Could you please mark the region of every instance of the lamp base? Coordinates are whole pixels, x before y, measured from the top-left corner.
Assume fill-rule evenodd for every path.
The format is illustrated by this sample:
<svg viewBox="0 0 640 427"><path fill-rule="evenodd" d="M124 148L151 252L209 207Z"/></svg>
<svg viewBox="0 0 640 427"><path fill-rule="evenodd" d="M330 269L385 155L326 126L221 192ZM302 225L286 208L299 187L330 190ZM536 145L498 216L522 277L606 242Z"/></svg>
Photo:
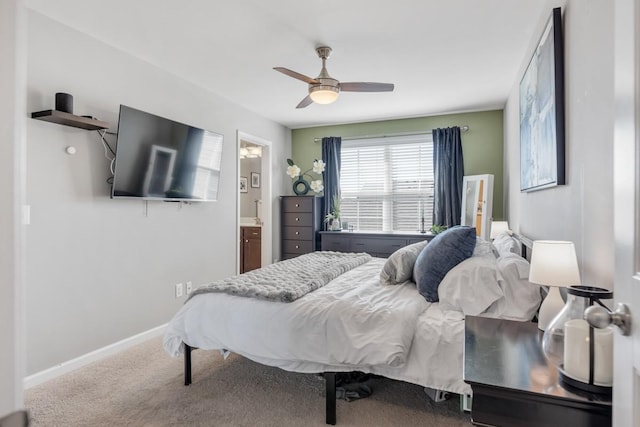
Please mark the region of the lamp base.
<svg viewBox="0 0 640 427"><path fill-rule="evenodd" d="M562 309L565 305L565 301L563 300L558 287L550 287L549 292L542 303L539 310L538 317L538 329L544 331L545 331L555 317Z"/></svg>
<svg viewBox="0 0 640 427"><path fill-rule="evenodd" d="M599 395L611 398L612 394L612 386L604 386L595 384L591 384L580 381L572 378L564 372L561 365L558 370L558 382L565 387L571 391L571 389L577 389L574 391L588 392L586 393Z"/></svg>

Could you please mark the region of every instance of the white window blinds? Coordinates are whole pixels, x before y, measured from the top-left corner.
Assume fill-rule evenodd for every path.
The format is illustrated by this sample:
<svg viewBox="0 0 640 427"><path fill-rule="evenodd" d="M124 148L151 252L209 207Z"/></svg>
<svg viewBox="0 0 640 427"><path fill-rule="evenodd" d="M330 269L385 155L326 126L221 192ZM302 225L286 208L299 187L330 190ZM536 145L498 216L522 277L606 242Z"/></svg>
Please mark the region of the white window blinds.
<svg viewBox="0 0 640 427"><path fill-rule="evenodd" d="M341 173L340 177L341 197L341 218L343 223L350 223L356 230L369 231L396 231L415 232L422 229L422 222L424 218L424 229L428 230L432 224L434 184L433 161L433 144L431 134L409 135L349 140L343 140L341 151Z"/></svg>

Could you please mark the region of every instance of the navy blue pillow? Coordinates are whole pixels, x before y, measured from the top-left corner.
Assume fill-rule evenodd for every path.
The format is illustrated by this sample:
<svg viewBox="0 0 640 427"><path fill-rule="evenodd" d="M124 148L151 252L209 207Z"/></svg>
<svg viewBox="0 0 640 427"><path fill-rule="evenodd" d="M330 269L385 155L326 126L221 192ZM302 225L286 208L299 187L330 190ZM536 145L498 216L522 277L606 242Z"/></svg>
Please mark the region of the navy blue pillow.
<svg viewBox="0 0 640 427"><path fill-rule="evenodd" d="M472 256L476 243L476 229L468 226L454 226L435 236L425 247L418 256L414 266L413 277L420 293L428 302L435 302L439 301L437 289L440 283L450 269L466 259Z"/></svg>

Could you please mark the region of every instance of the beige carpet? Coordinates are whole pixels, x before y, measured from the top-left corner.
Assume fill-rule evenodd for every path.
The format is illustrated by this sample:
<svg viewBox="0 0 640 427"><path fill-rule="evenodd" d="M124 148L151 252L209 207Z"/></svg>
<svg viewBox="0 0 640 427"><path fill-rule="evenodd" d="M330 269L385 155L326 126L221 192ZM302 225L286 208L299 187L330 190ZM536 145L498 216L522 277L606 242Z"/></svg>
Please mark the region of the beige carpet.
<svg viewBox="0 0 640 427"><path fill-rule="evenodd" d="M162 350L160 338L156 338L119 354L25 391L25 403L30 412L33 426L279 426L325 426L324 381L314 375L293 373L261 365L234 354L224 361L218 352L197 350L193 352L193 384L187 387L183 386L183 358L173 359ZM337 404L337 426L470 426L470 415L459 411L459 400L457 395L445 402L433 403L424 393L421 386L381 378L369 380L374 392L370 397L350 402L339 400Z"/></svg>

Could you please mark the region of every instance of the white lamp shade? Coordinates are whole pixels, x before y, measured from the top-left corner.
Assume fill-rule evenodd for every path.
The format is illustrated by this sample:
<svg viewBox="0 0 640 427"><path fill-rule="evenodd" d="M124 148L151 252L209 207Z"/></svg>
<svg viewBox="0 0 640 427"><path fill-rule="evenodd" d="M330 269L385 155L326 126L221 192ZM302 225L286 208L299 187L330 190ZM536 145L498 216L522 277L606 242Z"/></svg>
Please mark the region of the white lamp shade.
<svg viewBox="0 0 640 427"><path fill-rule="evenodd" d="M504 232L508 232L509 230L509 226L507 221L493 221L491 225L491 230L490 237L491 239L495 239L498 235Z"/></svg>
<svg viewBox="0 0 640 427"><path fill-rule="evenodd" d="M580 278L574 244L568 241L548 241L538 240L533 242L529 279L530 282L547 286L564 287L580 284Z"/></svg>

